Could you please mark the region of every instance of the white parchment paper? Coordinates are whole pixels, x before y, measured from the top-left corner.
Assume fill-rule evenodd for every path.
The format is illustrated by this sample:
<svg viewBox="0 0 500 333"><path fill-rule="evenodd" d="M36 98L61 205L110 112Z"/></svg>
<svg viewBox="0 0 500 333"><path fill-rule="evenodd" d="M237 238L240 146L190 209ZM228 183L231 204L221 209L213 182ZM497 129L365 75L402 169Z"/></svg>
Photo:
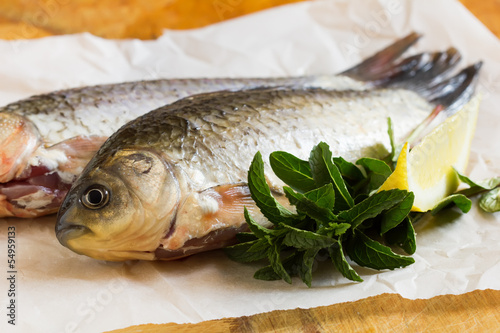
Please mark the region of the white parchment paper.
<svg viewBox="0 0 500 333"><path fill-rule="evenodd" d="M417 241L416 263L404 269L378 272L368 269L357 269L365 282L353 283L345 279L327 262L315 271L313 288L309 289L296 278L292 286L282 282L262 282L251 278L257 266L233 263L220 250L173 262L140 262L106 263L75 254L58 244L54 232L55 217L46 217L34 220L5 219L0 221L0 268L6 273L0 280L0 332L96 332L147 323L194 322L225 317L248 315L278 309L305 308L355 300L387 292L398 293L407 298L428 298L443 294L458 294L485 288L500 289L500 215L479 212L474 201L474 209L465 216L452 209L434 218L427 218L416 225ZM463 53L462 66L484 60L479 88L484 95L471 155L470 174L475 180L500 173L500 106L500 42L458 2L449 0L427 1L338 0L285 6L200 29L187 31L167 31L156 41L125 40L119 41L106 40L85 34L20 41L0 41L0 104L48 91L85 85L158 78L230 76L234 77L302 75L339 72L413 30L425 35L411 51L443 50L453 45ZM8 226L16 226L16 326L8 325L7 232Z"/></svg>

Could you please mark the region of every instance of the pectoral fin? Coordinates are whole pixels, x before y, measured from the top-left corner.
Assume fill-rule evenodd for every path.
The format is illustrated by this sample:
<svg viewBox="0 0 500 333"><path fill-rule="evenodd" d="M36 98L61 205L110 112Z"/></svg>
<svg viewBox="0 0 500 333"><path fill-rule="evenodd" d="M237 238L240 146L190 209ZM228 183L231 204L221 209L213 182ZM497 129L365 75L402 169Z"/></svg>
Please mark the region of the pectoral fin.
<svg viewBox="0 0 500 333"><path fill-rule="evenodd" d="M93 136L79 136L68 139L46 149L49 151L61 151L67 159L65 163L61 163L58 167L59 171L68 172L77 175L80 173L89 161L95 154L106 140L107 137L91 135Z"/></svg>
<svg viewBox="0 0 500 333"><path fill-rule="evenodd" d="M194 192L187 196L178 211L173 229L162 242L162 246L156 251L157 257L163 259L173 259L186 256L194 253L223 247L234 243L236 233L248 230L243 214L245 206L253 215L260 216L259 211L251 197L247 184L224 184L198 192Z"/></svg>

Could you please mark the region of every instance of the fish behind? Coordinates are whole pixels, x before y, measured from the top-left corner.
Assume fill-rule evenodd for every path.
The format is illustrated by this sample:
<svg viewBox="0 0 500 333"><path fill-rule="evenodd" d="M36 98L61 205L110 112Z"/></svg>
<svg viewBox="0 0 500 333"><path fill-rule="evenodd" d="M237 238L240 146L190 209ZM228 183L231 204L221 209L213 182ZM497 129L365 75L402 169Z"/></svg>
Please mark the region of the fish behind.
<svg viewBox="0 0 500 333"><path fill-rule="evenodd" d="M242 207L247 207L253 216L259 216L259 212L252 200L246 183L248 166L256 152L260 151L265 159L272 151L283 150L305 159L313 146L321 141L327 142L335 155L351 161L364 156L383 157L388 153L387 118L391 118L395 128L396 139L401 141L416 127L425 120L437 105L442 105L450 113L470 99L480 64L472 65L449 79L442 77L443 67L438 55L414 62L422 69L386 73L385 88L362 90L336 90L306 87L277 87L215 92L191 96L145 114L122 127L107 140L92 159L69 191L58 214L56 233L61 244L78 253L98 259L116 261L132 259L156 260L161 259L170 260L221 247L234 243L236 233L247 230ZM278 201L282 201L281 182L271 173L267 164L266 177Z"/></svg>
<svg viewBox="0 0 500 333"><path fill-rule="evenodd" d="M71 185L94 154L108 137L126 123L152 110L193 94L221 90L236 90L247 88L284 86L300 88L315 87L339 90L364 90L387 85L401 85L408 81L408 77L417 73L428 75L440 80L450 72L460 59L458 52L452 48L445 52L423 53L399 61L399 56L419 38L418 34L412 33L379 52L351 69L337 75L327 75L281 78L249 79L183 79L144 81L70 89L32 97L0 108L0 206L0 216L35 217L56 212ZM432 70L426 70L430 63Z"/></svg>

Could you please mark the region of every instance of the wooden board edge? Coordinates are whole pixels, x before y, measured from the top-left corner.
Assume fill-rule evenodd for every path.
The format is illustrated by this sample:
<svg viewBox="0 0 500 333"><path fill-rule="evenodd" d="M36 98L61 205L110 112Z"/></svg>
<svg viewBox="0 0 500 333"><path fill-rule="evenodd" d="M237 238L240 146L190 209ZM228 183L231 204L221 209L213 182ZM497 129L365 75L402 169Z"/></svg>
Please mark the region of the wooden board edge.
<svg viewBox="0 0 500 333"><path fill-rule="evenodd" d="M208 332L334 332L342 330L362 332L421 331L435 330L439 331L462 332L467 330L482 331L495 331L500 330L500 291L488 289L475 291L458 295L444 295L426 299L408 300L397 294L383 294L352 302L341 303L308 309L279 310L248 316L211 320L193 324L177 324L173 323L159 324L147 324L109 331L108 333L147 333L168 332L179 333L199 331Z"/></svg>

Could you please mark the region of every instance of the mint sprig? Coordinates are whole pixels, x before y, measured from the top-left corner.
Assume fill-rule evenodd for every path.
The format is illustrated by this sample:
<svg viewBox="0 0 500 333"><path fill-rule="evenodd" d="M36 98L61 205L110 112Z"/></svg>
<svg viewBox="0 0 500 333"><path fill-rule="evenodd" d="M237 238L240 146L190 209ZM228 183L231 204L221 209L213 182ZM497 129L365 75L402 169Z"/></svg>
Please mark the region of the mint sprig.
<svg viewBox="0 0 500 333"><path fill-rule="evenodd" d="M299 276L306 285L311 286L314 263L319 255L330 257L333 264L342 275L353 281L363 281L350 265L348 257L360 265L380 270L403 267L413 262L412 258L394 253L391 248L383 244L386 233L397 240L393 243L403 249L412 249L406 244L414 244L414 234L406 228L398 233L397 227L402 223L413 203L413 195L405 191L397 189L372 193L374 186L387 178L392 170L384 161L372 159L360 159L357 164L350 163L339 157L334 158L327 144L322 142L313 148L308 162L284 152L275 152L270 155L270 163L275 174L288 185L284 189L285 194L294 209L285 207L278 203L272 195L264 174L264 164L260 153L256 154L249 169L248 178L249 187L253 198L261 212L273 225L273 229L267 229L259 225L245 208L245 218L253 237L247 233L240 236L242 242L224 249L229 257L237 262L266 261L267 265L255 273L254 278L268 280L282 279L289 283L293 282L290 277ZM370 235L383 235L379 241ZM393 229L397 231L388 234Z"/></svg>
<svg viewBox="0 0 500 333"><path fill-rule="evenodd" d="M463 213L467 213L472 208L472 202L469 197L480 195L479 206L484 212L492 213L500 211L500 177L494 177L482 180L477 182L462 174L455 170L456 173L459 179L463 184L468 185L468 187L458 191L441 200L440 202L436 203L435 207L431 210L431 214L435 215L444 208L448 208L452 206L457 206Z"/></svg>
<svg viewBox="0 0 500 333"><path fill-rule="evenodd" d="M313 271L319 255L323 262L325 255L329 257L335 268L347 279L359 282L363 281L350 263L378 270L401 268L415 263L413 258L395 253L392 249L399 248L410 256L416 252L416 240L413 225L424 213L411 212L414 199L414 193L397 189L377 191L393 171L393 161L396 148L389 125L392 151L389 157L383 160L371 158L362 158L352 164L341 157L333 157L328 145L322 142L313 148L308 161L302 160L286 152L278 151L270 154L270 164L275 174L287 185L283 189L291 207L284 207L273 197L264 174L264 164L260 152L255 155L248 173L248 184L252 197L261 212L274 226L270 229L264 228L256 222L245 207L244 216L251 232L237 234L240 243L226 248L225 252L233 260L243 263L257 261L266 262L265 266L257 271L253 277L263 280L283 280L292 284L292 277L298 276L307 286L311 287ZM475 182L457 172L460 180L469 187L453 194L438 202L430 212L433 216L443 209L456 206L464 213L469 211L472 203L468 196L482 194L479 204L481 208L489 212L500 211L500 177Z"/></svg>
<svg viewBox="0 0 500 333"><path fill-rule="evenodd" d="M467 177L457 172L458 177L461 181L470 187L457 193L466 196L470 196L478 194L483 194L479 200L479 204L480 208L487 212L491 213L500 211L500 177L495 177L476 182L473 181Z"/></svg>

